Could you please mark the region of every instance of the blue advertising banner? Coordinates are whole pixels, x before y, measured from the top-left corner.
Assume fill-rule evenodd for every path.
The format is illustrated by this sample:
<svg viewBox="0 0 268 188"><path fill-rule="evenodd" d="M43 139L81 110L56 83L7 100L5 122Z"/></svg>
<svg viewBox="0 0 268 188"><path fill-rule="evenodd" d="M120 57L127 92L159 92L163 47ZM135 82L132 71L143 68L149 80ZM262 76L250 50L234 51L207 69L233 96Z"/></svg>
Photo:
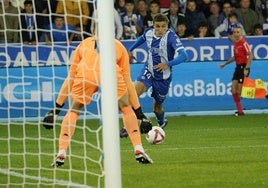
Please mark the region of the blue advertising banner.
<svg viewBox="0 0 268 188"><path fill-rule="evenodd" d="M232 56L233 49L231 41L227 38L223 38L219 39L220 38L206 38L198 39L196 38L190 41L186 39L182 39L182 42L188 53L189 54L190 62L209 61L222 61L227 59ZM247 37L246 39L249 43L251 47L253 53L254 59L258 60L263 59L268 59L268 36L262 36L260 37ZM134 50L134 55L137 59L137 62L145 62L147 58L146 44ZM124 41L124 44L128 50L133 43L133 41Z"/></svg>
<svg viewBox="0 0 268 188"><path fill-rule="evenodd" d="M74 42L71 46L67 47L65 43L58 43L52 47L44 44L41 44L37 46L18 45L10 44L6 47L0 45L0 68L3 67L38 66L65 65L69 65L71 61L73 52L75 48L78 44L78 42ZM190 58L190 62L211 61L222 61L228 59L232 54L232 43L226 38L212 38L196 39L196 38L190 41L186 39L182 39L182 43L183 43L188 53ZM247 37L246 39L249 43L252 49L253 54L255 60L268 59L268 36L261 36L259 37ZM147 58L147 50L145 45L139 47L134 50L134 54L137 59L135 63L144 63ZM127 49L132 45L134 41L122 41Z"/></svg>
<svg viewBox="0 0 268 188"><path fill-rule="evenodd" d="M235 108L231 94L231 80L234 68L234 63L227 66L223 69L219 69L218 65L222 62L216 61L214 62L205 62L199 63L187 62L174 67L173 79L167 99L164 105L165 111L170 112L219 111L230 110L234 110ZM47 67L28 67L6 68L0 68L0 118L38 117L42 117L53 106L55 99L63 81L67 74L68 70L68 66L49 66ZM259 78L265 81L267 86L268 76L267 72L268 68L268 60L254 60L251 67L251 73L250 78L256 79ZM268 100L254 99L242 99L242 103L245 109L267 109L268 105ZM152 112L152 100L150 97L150 90L140 97L141 103L145 112ZM144 64L131 64L133 81L137 76ZM94 103L87 109L93 114L97 114L98 106Z"/></svg>

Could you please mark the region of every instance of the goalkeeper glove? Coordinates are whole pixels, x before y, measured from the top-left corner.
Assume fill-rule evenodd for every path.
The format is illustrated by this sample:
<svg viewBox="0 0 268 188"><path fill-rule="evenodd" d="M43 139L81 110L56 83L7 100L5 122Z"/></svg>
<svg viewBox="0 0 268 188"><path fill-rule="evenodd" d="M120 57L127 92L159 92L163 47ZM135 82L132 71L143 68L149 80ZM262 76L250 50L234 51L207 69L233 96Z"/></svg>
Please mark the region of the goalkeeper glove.
<svg viewBox="0 0 268 188"><path fill-rule="evenodd" d="M58 116L61 110L61 109L64 105L65 104L61 105L60 105L56 103L56 107L50 111L46 113L44 118L42 122L43 127L44 127L49 130L52 129L53 129L54 123L54 121Z"/></svg>
<svg viewBox="0 0 268 188"><path fill-rule="evenodd" d="M149 118L145 117L147 118L143 118L141 121L140 126L140 132L143 134L147 134L152 128L152 123Z"/></svg>
<svg viewBox="0 0 268 188"><path fill-rule="evenodd" d="M145 116L141 108L142 107L138 107L140 108L134 109L134 111L136 115L137 119L141 120L140 127L140 132L143 134L145 134L149 132L152 128L152 123L149 118Z"/></svg>

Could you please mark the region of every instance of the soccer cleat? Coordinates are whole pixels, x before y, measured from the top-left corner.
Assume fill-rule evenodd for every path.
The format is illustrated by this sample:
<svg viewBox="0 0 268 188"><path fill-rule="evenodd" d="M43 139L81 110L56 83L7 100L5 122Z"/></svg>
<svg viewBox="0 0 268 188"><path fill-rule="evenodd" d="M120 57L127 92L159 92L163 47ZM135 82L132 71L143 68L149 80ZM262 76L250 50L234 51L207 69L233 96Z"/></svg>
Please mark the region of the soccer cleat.
<svg viewBox="0 0 268 188"><path fill-rule="evenodd" d="M167 126L168 122L168 121L169 120L165 119L163 124L161 125L158 124L158 126L162 128L163 129Z"/></svg>
<svg viewBox="0 0 268 188"><path fill-rule="evenodd" d="M153 163L153 160L144 152L142 152L138 150L137 149L135 153L136 157L136 161L139 163L145 164L149 164Z"/></svg>
<svg viewBox="0 0 268 188"><path fill-rule="evenodd" d="M244 116L245 115L244 112L240 112L236 111L234 114L234 116Z"/></svg>
<svg viewBox="0 0 268 188"><path fill-rule="evenodd" d="M63 165L64 165L65 156L63 154L59 154L61 155L56 156L55 161L50 165L54 167L59 167Z"/></svg>
<svg viewBox="0 0 268 188"><path fill-rule="evenodd" d="M127 138L128 136L128 134L125 128L122 128L120 131L120 138Z"/></svg>

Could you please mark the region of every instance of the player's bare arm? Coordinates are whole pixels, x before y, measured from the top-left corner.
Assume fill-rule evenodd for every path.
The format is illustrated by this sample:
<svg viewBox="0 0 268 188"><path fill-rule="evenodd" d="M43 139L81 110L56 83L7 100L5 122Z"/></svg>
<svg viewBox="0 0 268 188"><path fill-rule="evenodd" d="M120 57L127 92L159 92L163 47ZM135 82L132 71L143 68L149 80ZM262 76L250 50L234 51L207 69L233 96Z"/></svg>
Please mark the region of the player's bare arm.
<svg viewBox="0 0 268 188"><path fill-rule="evenodd" d="M232 57L225 62L226 63L219 64L219 68L223 68L227 65L233 62L235 59L236 58Z"/></svg>

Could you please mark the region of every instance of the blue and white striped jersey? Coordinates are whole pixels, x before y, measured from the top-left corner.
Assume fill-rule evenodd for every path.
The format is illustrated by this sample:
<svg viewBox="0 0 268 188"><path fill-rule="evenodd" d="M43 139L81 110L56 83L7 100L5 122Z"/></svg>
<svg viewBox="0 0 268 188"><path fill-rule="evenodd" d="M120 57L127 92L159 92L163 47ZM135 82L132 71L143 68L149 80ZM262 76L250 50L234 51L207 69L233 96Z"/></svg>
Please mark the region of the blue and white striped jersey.
<svg viewBox="0 0 268 188"><path fill-rule="evenodd" d="M145 31L144 32L142 36L140 36L133 46L130 49L131 52L132 50L140 45L145 42L147 43L148 51L148 58L146 64L153 77L158 80L162 79L166 79L170 77L172 73L172 66L183 62L185 59L182 60L181 58L176 60L176 58L179 53L179 51L181 51L185 52L185 49L176 33L169 29L167 31L162 37L156 37L154 33L155 33L155 29L154 28L150 28ZM153 66L156 65L162 62L166 62L169 67L170 68L162 72L157 71L153 69Z"/></svg>

